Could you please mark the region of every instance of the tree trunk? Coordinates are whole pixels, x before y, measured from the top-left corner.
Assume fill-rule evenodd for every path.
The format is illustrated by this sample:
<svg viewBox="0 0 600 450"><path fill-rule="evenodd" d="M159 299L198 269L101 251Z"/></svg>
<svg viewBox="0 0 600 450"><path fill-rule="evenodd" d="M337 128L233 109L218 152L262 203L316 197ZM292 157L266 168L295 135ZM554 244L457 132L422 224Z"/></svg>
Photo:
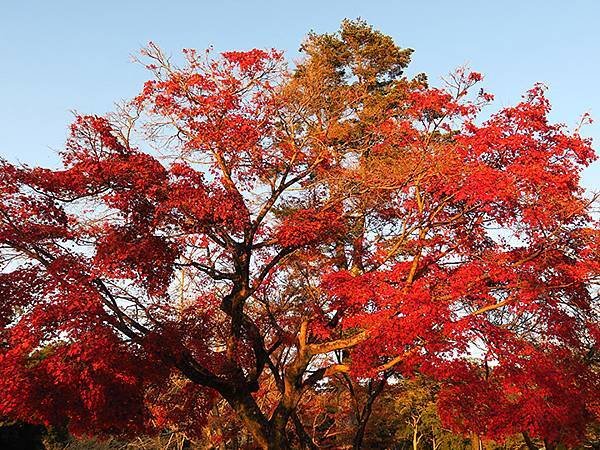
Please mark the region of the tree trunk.
<svg viewBox="0 0 600 450"><path fill-rule="evenodd" d="M416 422L413 427L413 439L412 444L413 442L413 450L418 450L418 445L419 441L418 434L418 425Z"/></svg>
<svg viewBox="0 0 600 450"><path fill-rule="evenodd" d="M283 430L279 428L275 428L272 433L267 446L266 449L271 450L285 450L291 448L285 432L285 427Z"/></svg>
<svg viewBox="0 0 600 450"><path fill-rule="evenodd" d="M353 445L353 450L360 450L362 447L362 441L363 443L366 427L367 421L361 421L360 423L359 421L358 429L355 435Z"/></svg>
<svg viewBox="0 0 600 450"><path fill-rule="evenodd" d="M482 448L481 442L478 435L474 433L472 433L471 438L471 446L472 450L481 450Z"/></svg>
<svg viewBox="0 0 600 450"><path fill-rule="evenodd" d="M311 450L317 450L318 448L311 437L306 431L303 425L301 420L296 411L292 412L292 418L300 444L302 449Z"/></svg>
<svg viewBox="0 0 600 450"><path fill-rule="evenodd" d="M285 429L282 437L281 433L276 431L276 427L268 421L258 406L250 393L224 393L223 395L229 404L239 416L247 430L249 431L258 447L265 450L288 449L289 445L285 436Z"/></svg>
<svg viewBox="0 0 600 450"><path fill-rule="evenodd" d="M372 408L373 404L378 396L382 391L386 383L386 378L378 382L373 390L370 391L367 401L364 407L362 412L358 418L358 429L355 435L353 442L353 450L360 450L362 446L367 425L372 412Z"/></svg>

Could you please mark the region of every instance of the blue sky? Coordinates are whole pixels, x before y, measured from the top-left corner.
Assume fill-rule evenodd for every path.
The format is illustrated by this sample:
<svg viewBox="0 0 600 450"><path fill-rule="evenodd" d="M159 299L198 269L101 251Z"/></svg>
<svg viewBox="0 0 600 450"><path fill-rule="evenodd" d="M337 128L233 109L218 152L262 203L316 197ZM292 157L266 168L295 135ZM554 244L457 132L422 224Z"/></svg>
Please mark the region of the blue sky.
<svg viewBox="0 0 600 450"><path fill-rule="evenodd" d="M395 39L399 45L415 49L411 73L426 72L434 85L440 77L464 63L485 75L485 87L496 95L496 107L506 106L519 100L521 94L537 81L547 83L554 108L552 119L573 126L584 111L590 111L596 122L584 130L584 134L594 138L600 150L600 89L598 83L600 68L600 2L594 0L450 1L417 0L407 1L236 1L230 0L196 1L108 0L91 2L65 0L45 1L3 0L0 11L0 156L33 164L50 165L57 163L54 149L59 149L64 141L72 111L101 114L112 109L114 102L135 95L148 75L142 67L131 62L131 55L151 39L170 53L177 53L183 48L205 48L212 44L217 50L273 47L285 50L290 59L296 58L299 44L307 31L335 31L344 17L361 17ZM600 162L585 172L584 183L588 189L600 190Z"/></svg>

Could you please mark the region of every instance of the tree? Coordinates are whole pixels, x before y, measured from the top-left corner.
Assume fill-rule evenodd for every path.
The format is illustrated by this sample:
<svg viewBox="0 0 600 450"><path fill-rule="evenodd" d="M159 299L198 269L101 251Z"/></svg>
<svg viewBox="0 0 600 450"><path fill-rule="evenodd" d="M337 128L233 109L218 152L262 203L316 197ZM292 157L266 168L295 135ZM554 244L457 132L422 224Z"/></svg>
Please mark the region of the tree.
<svg viewBox="0 0 600 450"><path fill-rule="evenodd" d="M420 446L421 440L430 440L433 450L437 450L440 444L436 439L441 430L435 404L436 387L431 385L428 381L421 378L406 381L404 388L398 395L397 400L400 416L405 419L406 427L405 434L411 437L413 450L417 450Z"/></svg>
<svg viewBox="0 0 600 450"><path fill-rule="evenodd" d="M151 43L142 56L153 77L138 96L110 116L77 115L65 147L61 170L16 166L4 160L0 174L1 297L0 415L68 426L73 432L145 433L172 423L198 430L220 398L226 401L261 448L315 447L297 409L305 393L344 374L363 384L394 375L408 378L419 372L440 381L440 412L446 424L462 432L497 438L523 431L551 442L576 442L598 415L598 304L592 290L598 279L598 229L590 217L592 201L579 185L580 171L595 158L590 141L548 120L550 106L541 85L536 85L517 106L504 108L482 123L479 112L493 97L482 90L473 92L482 75L461 68L439 88L430 87L424 74L409 80L403 73L412 54L361 21L344 21L338 34L310 34L301 47L306 57L291 71L279 51L226 52L217 57L185 49L185 65L178 66Z"/></svg>

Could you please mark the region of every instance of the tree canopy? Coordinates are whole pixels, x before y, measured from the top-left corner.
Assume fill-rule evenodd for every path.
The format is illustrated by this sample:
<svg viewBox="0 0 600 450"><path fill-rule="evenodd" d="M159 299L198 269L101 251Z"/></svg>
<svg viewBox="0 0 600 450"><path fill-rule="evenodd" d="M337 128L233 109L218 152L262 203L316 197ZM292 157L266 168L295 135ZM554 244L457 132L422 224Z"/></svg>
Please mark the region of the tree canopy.
<svg viewBox="0 0 600 450"><path fill-rule="evenodd" d="M180 65L151 43L140 58L153 75L137 96L106 116L78 115L73 122L58 170L0 162L0 342L0 415L51 425L67 425L74 433L143 434L174 426L193 437L217 401L224 399L260 448L315 447L305 422L320 389L336 385L355 392L354 447L360 449L374 401L390 386L417 376L435 380L437 409L444 425L457 432L500 440L520 432L551 444L576 444L599 415L598 326L599 230L591 215L594 200L580 186L580 172L596 158L589 139L548 119L550 108L543 85L534 85L518 104L487 114L494 97L479 87L483 75L464 68L454 72L438 87L431 86L425 75L405 76L412 52L361 21L344 21L336 34L309 34L302 44L303 59L290 68L279 50L230 51L219 55L186 49Z"/></svg>

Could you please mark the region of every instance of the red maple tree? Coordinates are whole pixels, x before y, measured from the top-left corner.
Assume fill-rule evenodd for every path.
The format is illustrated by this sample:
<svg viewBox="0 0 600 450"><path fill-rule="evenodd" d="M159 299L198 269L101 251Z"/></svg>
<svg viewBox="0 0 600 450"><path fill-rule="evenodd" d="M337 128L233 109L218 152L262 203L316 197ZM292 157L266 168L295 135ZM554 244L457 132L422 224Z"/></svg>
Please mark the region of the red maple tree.
<svg viewBox="0 0 600 450"><path fill-rule="evenodd" d="M475 87L482 76L459 69L439 88L430 87L424 74L410 79L403 74L412 53L360 21L345 21L337 34L310 34L301 46L306 57L290 70L279 51L226 52L217 57L186 49L184 65L177 66L152 43L143 53L153 77L138 96L109 117L77 116L62 154L62 169L30 168L1 162L0 244L3 269L0 275L0 414L46 424L67 424L74 433L147 433L175 424L193 435L217 398L225 399L261 448L311 447L298 410L306 392L341 375L360 385L369 384L369 397L357 426L354 446L360 448L373 399L390 382L419 373L440 381L439 414L452 429L498 439L518 432L546 439L549 445L576 442L599 414L598 305L593 289L599 274L599 229L590 216L592 203L580 185L580 173L595 157L589 140L547 119L550 107L541 84L528 91L521 102L482 119L480 112L494 97Z"/></svg>

